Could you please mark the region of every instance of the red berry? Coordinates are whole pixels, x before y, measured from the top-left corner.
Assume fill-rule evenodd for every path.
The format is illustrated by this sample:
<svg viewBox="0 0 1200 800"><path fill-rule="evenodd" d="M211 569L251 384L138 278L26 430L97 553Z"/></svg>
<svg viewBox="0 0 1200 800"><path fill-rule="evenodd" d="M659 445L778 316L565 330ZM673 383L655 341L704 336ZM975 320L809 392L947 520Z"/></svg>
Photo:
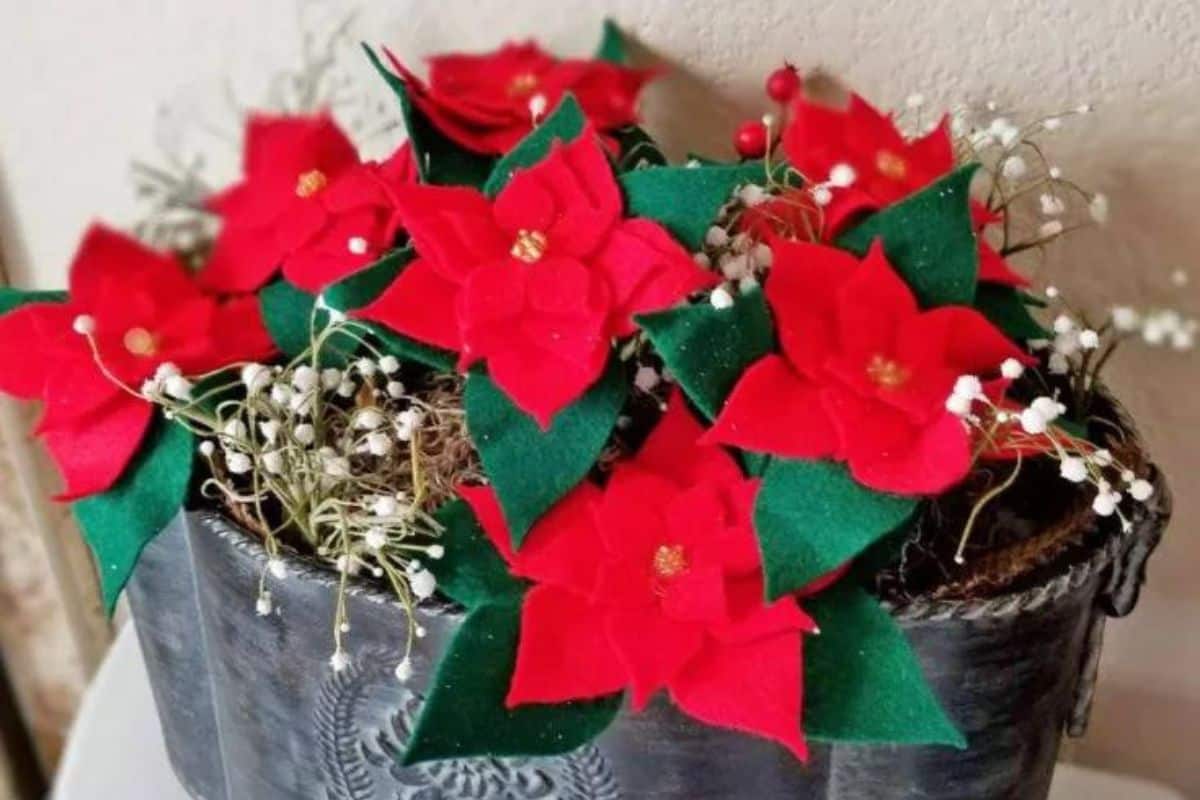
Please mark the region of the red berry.
<svg viewBox="0 0 1200 800"><path fill-rule="evenodd" d="M765 155L767 148L767 133L766 126L760 121L748 121L741 124L737 129L734 136L734 145L737 152L742 158L760 158Z"/></svg>
<svg viewBox="0 0 1200 800"><path fill-rule="evenodd" d="M795 96L800 87L800 79L795 68L788 64L775 70L768 76L765 87L767 95L773 100L781 104L785 104L791 101Z"/></svg>

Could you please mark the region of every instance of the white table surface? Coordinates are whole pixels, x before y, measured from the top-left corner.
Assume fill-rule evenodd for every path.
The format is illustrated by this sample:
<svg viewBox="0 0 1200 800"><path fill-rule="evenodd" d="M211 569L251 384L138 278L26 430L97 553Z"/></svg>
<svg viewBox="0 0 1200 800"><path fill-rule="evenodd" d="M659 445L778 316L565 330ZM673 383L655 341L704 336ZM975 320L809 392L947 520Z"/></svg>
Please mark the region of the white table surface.
<svg viewBox="0 0 1200 800"><path fill-rule="evenodd" d="M168 762L140 648L132 625L124 626L86 695L63 756L54 795L57 800L191 800L176 780ZM1185 800L1181 794L1142 780L1108 774L1068 764L1059 765L1049 800Z"/></svg>

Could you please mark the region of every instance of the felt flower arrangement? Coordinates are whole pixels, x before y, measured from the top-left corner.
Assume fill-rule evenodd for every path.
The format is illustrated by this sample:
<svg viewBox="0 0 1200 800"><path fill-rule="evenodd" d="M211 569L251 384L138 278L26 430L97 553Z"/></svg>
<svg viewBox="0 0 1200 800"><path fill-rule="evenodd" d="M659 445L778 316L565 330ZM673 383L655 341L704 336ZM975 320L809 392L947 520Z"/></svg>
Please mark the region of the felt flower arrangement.
<svg viewBox="0 0 1200 800"><path fill-rule="evenodd" d="M198 274L120 234L98 226L87 234L72 269L70 294L0 292L0 389L47 405L39 430L61 469L112 606L144 546L185 502L212 502L191 490L196 449L209 486L237 498L266 485L290 518L263 522L269 580L286 580L277 531L292 531L348 581L356 570L387 580L407 606L438 591L467 612L433 676L404 760L563 753L601 734L626 702L637 713L661 694L692 719L771 740L803 760L808 740L966 745L925 681L903 632L870 592L879 554L895 551L929 499L957 490L985 458L1017 474L1024 459L1056 460L1067 487L1092 492L1095 515L1129 525L1130 504L1149 500L1154 486L1085 432L1099 367L1140 316L1126 308L1098 331L1065 313L1046 332L1028 310L1039 303L1006 259L1061 235L1067 203L1056 195L1040 203L1057 217L1023 241L1006 224L994 248L981 235L1011 210L972 189L983 172L994 197L1023 197L1014 160L1030 132L998 119L983 131L956 117L914 137L856 95L843 110L816 104L790 66L767 82L780 114L738 128L740 160L670 163L636 119L636 97L653 71L629 67L621 33L609 23L596 58L558 60L531 43L431 58L429 80L367 54L396 97L410 140L383 163L364 162L328 112L249 117L242 179L207 200L221 227ZM1159 340L1190 340L1195 326L1179 316L1146 318ZM356 655L341 603L331 666L344 669ZM1107 208L1102 196L1082 197L1094 218ZM263 587L258 613L276 613ZM1049 173L1036 186L1063 189ZM306 503L314 479L322 502Z"/></svg>

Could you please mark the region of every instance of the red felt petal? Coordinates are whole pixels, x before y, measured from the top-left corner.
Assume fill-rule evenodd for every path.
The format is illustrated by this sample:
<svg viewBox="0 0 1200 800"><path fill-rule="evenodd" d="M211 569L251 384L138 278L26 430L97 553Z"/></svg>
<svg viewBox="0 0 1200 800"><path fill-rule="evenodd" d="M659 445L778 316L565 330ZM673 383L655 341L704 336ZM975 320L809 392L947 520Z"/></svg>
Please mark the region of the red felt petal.
<svg viewBox="0 0 1200 800"><path fill-rule="evenodd" d="M801 637L797 632L762 639L738 646L709 646L671 682L670 691L675 704L687 714L706 723L756 735L779 742L801 760L807 760L808 751L801 727L802 699Z"/></svg>
<svg viewBox="0 0 1200 800"><path fill-rule="evenodd" d="M887 261L881 244L877 239L872 245L867 255L853 274L840 288L837 304L839 339L842 351L851 358L866 360L878 355L888 356L894 352L896 336L900 325L918 313L916 301L912 292Z"/></svg>
<svg viewBox="0 0 1200 800"><path fill-rule="evenodd" d="M608 327L613 336L631 335L636 329L632 319L633 315L670 307L691 293L718 283L717 274L700 268L687 253L660 225L644 219L628 219L618 223L590 263L601 272L607 281L614 302Z"/></svg>
<svg viewBox="0 0 1200 800"><path fill-rule="evenodd" d="M51 303L31 303L0 316L0 391L24 399L42 398L44 390L62 386L61 365L67 359L90 363L90 356L84 339L72 329L74 318L79 312L69 304Z"/></svg>
<svg viewBox="0 0 1200 800"><path fill-rule="evenodd" d="M600 500L601 490L585 480L565 496L535 523L520 549L512 558L514 574L542 583L555 585L572 590L584 596L591 596L595 590L599 567L604 554L604 543L594 522L594 509Z"/></svg>
<svg viewBox="0 0 1200 800"><path fill-rule="evenodd" d="M645 84L657 74L654 70L633 69L604 61L596 60L569 60L560 63L547 77L549 83L561 82L565 90L571 91L578 100L590 122L602 130L611 130L636 123L638 119L637 106L638 97Z"/></svg>
<svg viewBox="0 0 1200 800"><path fill-rule="evenodd" d="M639 461L620 463L613 471L602 498L595 508L595 518L598 530L609 554L615 557L632 557L649 570L655 549L667 540L667 524L664 515L665 505L679 493L679 486L663 475L645 469Z"/></svg>
<svg viewBox="0 0 1200 800"><path fill-rule="evenodd" d="M254 291L269 281L281 262L284 252L268 229L239 227L227 221L221 228L209 257L197 275L198 283L207 290L216 293L240 293Z"/></svg>
<svg viewBox="0 0 1200 800"><path fill-rule="evenodd" d="M248 120L244 146L244 170L248 175L279 174L291 179L293 188L299 174L310 169L320 169L329 177L358 161L354 146L328 113L318 115L302 116L255 114Z"/></svg>
<svg viewBox="0 0 1200 800"><path fill-rule="evenodd" d="M675 390L669 399L667 410L638 452L634 461L640 468L667 478L680 488L703 482L710 482L721 485L742 479L743 473L731 455L720 447L699 442L705 430L689 410L681 392Z"/></svg>
<svg viewBox="0 0 1200 800"><path fill-rule="evenodd" d="M512 346L489 353L487 359L489 375L520 409L534 418L543 430L548 429L555 415L562 409L580 398L601 375L610 350L607 342L598 340L590 352L564 356L546 349L543 344L515 341Z"/></svg>
<svg viewBox="0 0 1200 800"><path fill-rule="evenodd" d="M461 349L461 339L456 320L456 302L459 291L456 285L444 279L423 259L418 259L408 265L380 296L367 306L355 312L352 316L378 322L396 331L426 343L452 350Z"/></svg>
<svg viewBox="0 0 1200 800"><path fill-rule="evenodd" d="M762 576L758 574L732 581L727 586L727 595L732 619L728 624L714 628L711 632L716 640L725 644L743 644L767 637L789 632L811 632L817 629L813 619L801 609L794 597L783 597L768 605L764 604L764 586Z"/></svg>
<svg viewBox="0 0 1200 800"><path fill-rule="evenodd" d="M705 638L703 625L671 620L649 609L608 610L606 621L606 630L622 665L626 672L631 690L631 705L636 710L642 710L653 694L676 678L684 667L700 650Z"/></svg>
<svg viewBox="0 0 1200 800"><path fill-rule="evenodd" d="M215 344L213 363L203 367L197 371L205 372L222 365L243 361L266 361L278 352L263 319L260 304L255 296L245 296L231 299L218 306L213 317L212 328Z"/></svg>
<svg viewBox="0 0 1200 800"><path fill-rule="evenodd" d="M510 709L526 703L559 703L571 700L596 698L619 691L625 686L625 674L606 633L600 609L584 596L554 586L540 585L529 590L522 604L520 631L515 667L505 704Z"/></svg>
<svg viewBox="0 0 1200 800"><path fill-rule="evenodd" d="M517 170L495 201L495 222L512 237L522 230L539 231L547 237L549 254L579 258L589 256L603 243L621 215L622 199L607 158L589 130L570 143L554 145L546 158L530 168Z"/></svg>
<svg viewBox="0 0 1200 800"><path fill-rule="evenodd" d="M461 283L479 266L507 256L512 243L493 223L491 205L481 193L469 188L419 185L407 185L396 188L395 195L398 215L413 241L419 255L447 281Z"/></svg>
<svg viewBox="0 0 1200 800"><path fill-rule="evenodd" d="M681 575L663 583L661 607L665 616L678 621L703 623L709 625L721 623L728 618L723 571L718 563L692 565Z"/></svg>
<svg viewBox="0 0 1200 800"><path fill-rule="evenodd" d="M979 280L1014 287L1025 287L1031 283L1028 279L1011 268L1007 262L995 249L981 239L978 245L979 271Z"/></svg>
<svg viewBox="0 0 1200 800"><path fill-rule="evenodd" d="M771 244L773 255L772 269L766 282L765 295L774 313L782 350L792 364L804 374L814 376L835 342L836 331L833 325L839 288L854 274L859 262L850 254L834 248L802 242L794 242L775 239Z"/></svg>
<svg viewBox="0 0 1200 800"><path fill-rule="evenodd" d="M495 492L490 486L477 486L459 485L456 491L471 508L481 528L502 557L511 567L516 557L512 548L511 535Z"/></svg>
<svg viewBox="0 0 1200 800"><path fill-rule="evenodd" d="M1013 358L1031 363L1029 357L977 310L957 306L945 306L924 313L905 322L899 331L898 354L904 362L916 365L940 364L960 374L969 374L985 377L995 373L1004 359Z"/></svg>
<svg viewBox="0 0 1200 800"><path fill-rule="evenodd" d="M328 220L321 232L288 254L282 264L283 275L293 284L309 292L317 293L373 262L379 258L392 241L387 218L378 208L365 207L348 211ZM352 252L348 243L355 238L361 239L366 245L362 252Z"/></svg>
<svg viewBox="0 0 1200 800"><path fill-rule="evenodd" d="M842 442L842 455L849 465L852 475L860 483L876 490L907 495L936 494L956 484L967 474L971 460L968 434L961 420L947 412L940 414L929 425L915 426L902 412L876 400L868 400L848 391L834 390L826 393L826 401Z"/></svg>
<svg viewBox="0 0 1200 800"><path fill-rule="evenodd" d="M705 435L702 441L709 444L725 444L756 452L761 452L793 458L821 458L834 454L839 440L820 401L821 389L819 385L799 375L779 355L768 355L749 367L735 386L713 426Z"/></svg>
<svg viewBox="0 0 1200 800"><path fill-rule="evenodd" d="M115 484L137 451L153 416L153 405L137 399L110 385L103 401L92 403L85 413L77 415L74 410L60 409L55 402L61 395L49 400L37 430L64 478L65 490L55 498L66 502L108 490ZM76 384L76 391L85 391L85 387ZM96 391L104 391L103 387L94 385Z"/></svg>
<svg viewBox="0 0 1200 800"><path fill-rule="evenodd" d="M69 282L72 303L96 315L108 310L103 306L114 298L114 287L137 286L165 297L191 296L197 292L184 268L177 259L154 250L127 235L102 225L96 224L89 228L76 251L71 264Z"/></svg>

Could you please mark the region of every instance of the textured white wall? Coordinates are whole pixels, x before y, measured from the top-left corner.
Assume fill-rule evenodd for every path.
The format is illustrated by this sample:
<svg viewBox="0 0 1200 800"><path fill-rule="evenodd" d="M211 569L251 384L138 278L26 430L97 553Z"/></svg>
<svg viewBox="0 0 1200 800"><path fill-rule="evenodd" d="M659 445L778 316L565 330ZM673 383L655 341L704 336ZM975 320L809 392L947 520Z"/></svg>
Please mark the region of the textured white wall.
<svg viewBox="0 0 1200 800"><path fill-rule="evenodd" d="M662 0L503 0L411 0L366 5L354 28L369 41L387 43L407 59L449 48L487 48L506 37L536 35L559 53L590 53L603 15L612 14L673 72L649 93L645 107L648 126L674 150L722 151L735 121L762 113L760 77L786 57L804 68L821 67L883 104L894 104L915 90L940 103L995 98L1004 105L1051 112L1094 101L1099 112L1069 126L1051 146L1065 172L1111 196L1115 221L1107 228L1082 234L1053 254L1043 273L1086 302L1167 302L1200 311L1197 288L1167 289L1170 270L1196 266L1200 229L1193 220L1200 205L1200 5L1194 0ZM155 105L164 99L210 96L219 75L229 75L240 98L258 97L267 74L296 55L296 14L293 0L165 2L161 0L0 0L0 195L21 238L5 237L15 283L59 286L75 238L87 220L99 214L119 222L131 219L127 162L152 153ZM1179 494L1177 524L1152 569L1153 583L1134 619L1111 626L1093 731L1075 751L1082 760L1162 778L1200 795L1200 766L1193 741L1200 715L1200 563L1197 431L1200 415L1196 363L1172 354L1129 352L1111 378L1138 416Z"/></svg>

